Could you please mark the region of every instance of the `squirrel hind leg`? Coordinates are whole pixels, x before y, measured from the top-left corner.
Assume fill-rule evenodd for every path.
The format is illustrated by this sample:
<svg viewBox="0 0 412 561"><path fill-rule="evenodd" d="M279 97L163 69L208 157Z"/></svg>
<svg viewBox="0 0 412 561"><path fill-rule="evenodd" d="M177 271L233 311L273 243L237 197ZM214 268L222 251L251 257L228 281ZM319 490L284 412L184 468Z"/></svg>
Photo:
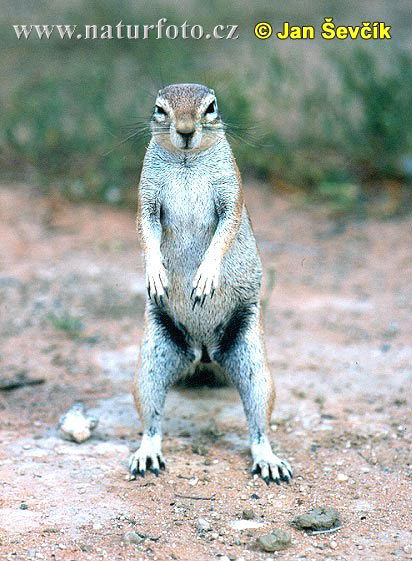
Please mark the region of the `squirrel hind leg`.
<svg viewBox="0 0 412 561"><path fill-rule="evenodd" d="M143 427L143 437L139 447L129 460L129 469L133 477L139 474L143 477L148 469L157 476L160 469L165 468L165 461L161 449L161 423L166 395L169 388L183 372L189 368L193 357L188 347L182 345L180 337L175 330L176 326L169 327L174 330L169 337L165 331L165 325L152 317L148 322L142 342L139 365L134 379L133 390L136 405Z"/></svg>
<svg viewBox="0 0 412 561"><path fill-rule="evenodd" d="M238 331L231 332L229 345L229 337L223 329L222 336L225 351L221 353L222 343L215 358L223 368L226 374L237 388L241 397L245 413L249 426L251 451L253 459L253 468L252 473L258 473L268 485L271 480L278 484L282 480L288 483L292 475L292 470L289 464L274 454L268 436L268 427L275 397L274 384L267 365L266 355L260 318L260 310L255 307L247 311L235 312L237 318L241 318L241 322L237 321ZM229 326L235 322L230 319L227 324Z"/></svg>

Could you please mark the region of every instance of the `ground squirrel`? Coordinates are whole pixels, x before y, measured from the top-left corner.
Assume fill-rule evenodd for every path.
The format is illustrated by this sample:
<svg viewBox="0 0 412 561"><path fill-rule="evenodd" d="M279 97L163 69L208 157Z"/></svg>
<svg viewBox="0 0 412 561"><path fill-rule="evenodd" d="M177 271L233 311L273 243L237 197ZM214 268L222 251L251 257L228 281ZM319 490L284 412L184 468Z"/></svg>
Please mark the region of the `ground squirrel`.
<svg viewBox="0 0 412 561"><path fill-rule="evenodd" d="M130 458L129 467L133 475L144 475L148 468L157 475L166 464L161 449L161 416L168 388L197 362L210 361L220 366L239 391L249 426L253 468L252 473L259 473L268 485L271 480L289 482L292 472L289 464L273 454L267 433L275 396L272 378L267 365L261 318L260 294L262 267L248 215L244 204L241 179L232 151L225 137L225 128L218 110L216 97L213 90L199 84L177 84L165 87L158 92L151 123L152 137L145 156L139 184L137 225L144 251L148 298L145 313L145 325L138 368L134 382L134 399L145 430L140 447Z"/></svg>

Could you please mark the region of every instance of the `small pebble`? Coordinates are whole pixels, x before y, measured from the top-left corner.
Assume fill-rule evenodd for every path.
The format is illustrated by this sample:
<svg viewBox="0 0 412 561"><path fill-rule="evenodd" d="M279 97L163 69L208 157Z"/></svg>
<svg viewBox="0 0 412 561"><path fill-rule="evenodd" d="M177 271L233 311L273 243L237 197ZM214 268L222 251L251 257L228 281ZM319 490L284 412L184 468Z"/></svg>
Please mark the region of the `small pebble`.
<svg viewBox="0 0 412 561"><path fill-rule="evenodd" d="M255 518L255 514L253 510L251 509L244 509L242 513L242 518L245 520L252 520Z"/></svg>
<svg viewBox="0 0 412 561"><path fill-rule="evenodd" d="M296 516L292 521L292 522L298 529L308 531L326 530L340 526L340 520L338 511L333 508L323 506L311 510L304 514Z"/></svg>
<svg viewBox="0 0 412 561"><path fill-rule="evenodd" d="M278 551L285 549L291 544L291 538L289 533L281 529L276 528L271 531L271 533L260 536L257 540L259 547L265 551L269 552Z"/></svg>
<svg viewBox="0 0 412 561"><path fill-rule="evenodd" d="M123 541L126 543L134 544L136 545L140 544L143 540L144 539L140 535L133 531L128 531L130 532L125 533L123 537Z"/></svg>
<svg viewBox="0 0 412 561"><path fill-rule="evenodd" d="M348 481L349 477L346 474L340 473L337 476L337 480L343 482Z"/></svg>
<svg viewBox="0 0 412 561"><path fill-rule="evenodd" d="M207 520L203 518L199 518L197 522L197 527L199 532L206 532L211 530L211 528L210 524Z"/></svg>

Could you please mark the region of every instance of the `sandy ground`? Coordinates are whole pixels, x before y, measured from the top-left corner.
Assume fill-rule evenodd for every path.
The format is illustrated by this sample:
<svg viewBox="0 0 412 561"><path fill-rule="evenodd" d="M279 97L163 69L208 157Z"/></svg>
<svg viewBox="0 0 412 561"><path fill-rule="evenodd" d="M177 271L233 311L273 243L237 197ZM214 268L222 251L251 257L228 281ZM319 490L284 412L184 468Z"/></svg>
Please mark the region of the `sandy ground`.
<svg viewBox="0 0 412 561"><path fill-rule="evenodd" d="M411 220L352 222L338 227L319 210L297 207L252 185L247 188L247 199L268 279L274 275L274 287L265 286L267 347L278 394L270 435L276 450L293 464L296 474L290 486L269 486L251 477L246 428L238 396L232 388L171 391L166 407L164 452L169 464L162 476L127 481L127 458L139 441L141 429L129 391L141 334L144 293L141 252L136 241L133 213L95 205L73 206L56 198L47 200L24 186L3 186L0 191L0 230L1 376L4 381L22 373L45 383L0 392L0 481L0 558L11 560L37 559L71 561L106 559L193 560L371 560L412 559L412 474L411 455L412 301ZM62 440L55 428L60 415L79 399L101 421L93 437L81 445ZM308 535L290 526L293 516L323 504L338 508L344 526L330 534ZM293 545L280 553L266 553L257 548L256 538L276 527L290 531ZM259 527L240 530L233 526L245 509L252 509ZM132 530L143 538L139 544L126 544L124 536ZM210 529L198 532L198 518L205 519Z"/></svg>

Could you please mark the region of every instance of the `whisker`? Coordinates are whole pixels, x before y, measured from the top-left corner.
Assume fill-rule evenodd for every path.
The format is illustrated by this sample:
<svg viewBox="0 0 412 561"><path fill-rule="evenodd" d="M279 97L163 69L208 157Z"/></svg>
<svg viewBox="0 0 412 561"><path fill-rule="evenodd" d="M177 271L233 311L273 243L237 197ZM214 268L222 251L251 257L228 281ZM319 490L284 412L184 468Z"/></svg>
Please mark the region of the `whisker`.
<svg viewBox="0 0 412 561"><path fill-rule="evenodd" d="M265 144L260 142L256 142L256 140L252 138L251 139L236 133L237 132L231 131L227 131L226 133L228 137L232 139L237 142L246 144L247 145L254 148L274 148L274 144Z"/></svg>
<svg viewBox="0 0 412 561"><path fill-rule="evenodd" d="M275 145L259 142L254 133L259 132L259 127L255 125L250 127L246 122L220 121L202 125L202 131L204 135L209 137L215 134L223 132L232 140L237 143L241 143L254 148L273 148ZM126 131L126 136L122 139L112 148L104 153L103 156L107 156L122 145L130 141L135 140L141 141L154 135L158 137L165 137L170 135L170 126L163 126L156 123L148 117L135 118L135 116L133 121L121 127L122 131ZM108 133L115 137L114 133L110 132Z"/></svg>
<svg viewBox="0 0 412 561"><path fill-rule="evenodd" d="M123 130L150 130L150 126L146 125L148 124L140 123L129 123L131 124L124 125L120 128Z"/></svg>
<svg viewBox="0 0 412 561"><path fill-rule="evenodd" d="M124 144L129 141L135 138L142 138L150 131L147 131L137 130L128 135L122 140L115 145L115 146L101 155L105 157Z"/></svg>

